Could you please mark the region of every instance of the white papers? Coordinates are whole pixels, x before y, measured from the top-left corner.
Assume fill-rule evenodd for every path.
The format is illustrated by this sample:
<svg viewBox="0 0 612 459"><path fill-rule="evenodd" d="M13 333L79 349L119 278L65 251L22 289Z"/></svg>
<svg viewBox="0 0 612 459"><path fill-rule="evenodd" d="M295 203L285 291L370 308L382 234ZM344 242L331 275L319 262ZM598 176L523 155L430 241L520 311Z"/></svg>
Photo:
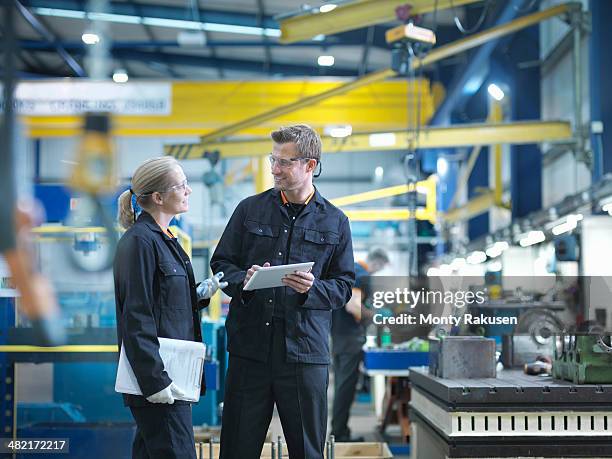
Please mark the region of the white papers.
<svg viewBox="0 0 612 459"><path fill-rule="evenodd" d="M177 399L193 402L199 401L206 345L197 342L164 338L158 338L160 345L159 353L164 364L164 368L170 378L177 387L185 393L185 397L177 397ZM115 387L116 392L135 395L143 395L126 354L124 346L122 346L119 362Z"/></svg>

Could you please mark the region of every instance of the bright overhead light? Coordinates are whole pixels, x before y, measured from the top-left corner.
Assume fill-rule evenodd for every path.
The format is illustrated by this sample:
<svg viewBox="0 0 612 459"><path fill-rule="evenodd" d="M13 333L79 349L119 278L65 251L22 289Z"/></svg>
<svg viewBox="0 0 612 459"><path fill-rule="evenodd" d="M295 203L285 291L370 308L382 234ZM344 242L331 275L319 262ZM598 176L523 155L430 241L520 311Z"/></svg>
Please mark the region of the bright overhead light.
<svg viewBox="0 0 612 459"><path fill-rule="evenodd" d="M352 133L352 125L333 125L331 126L324 126L324 133L329 136L336 138L344 138L350 136Z"/></svg>
<svg viewBox="0 0 612 459"><path fill-rule="evenodd" d="M450 265L448 264L441 264L439 268L439 275L442 276L451 275L452 273L452 269Z"/></svg>
<svg viewBox="0 0 612 459"><path fill-rule="evenodd" d="M333 3L329 3L322 5L319 9L320 13L325 13L329 12L333 10L337 7L337 5Z"/></svg>
<svg viewBox="0 0 612 459"><path fill-rule="evenodd" d="M280 29L214 23L160 18L108 13L99 13L50 8L32 8L33 13L43 16L59 17L77 19L84 19L127 24L138 24L152 26L190 30L196 30L210 32L215 32L241 34L259 36L263 35L269 37L274 37L278 38L281 34Z"/></svg>
<svg viewBox="0 0 612 459"><path fill-rule="evenodd" d="M502 89L497 85L493 83L488 85L488 91L489 95L498 101L501 101L504 97L505 95Z"/></svg>
<svg viewBox="0 0 612 459"><path fill-rule="evenodd" d="M377 181L381 181L383 179L384 173L384 168L381 166L377 166L375 169L374 173L376 182Z"/></svg>
<svg viewBox="0 0 612 459"><path fill-rule="evenodd" d="M127 73L126 70L122 69L117 69L113 74L112 78L114 82L119 83L125 83L127 82L129 78Z"/></svg>
<svg viewBox="0 0 612 459"><path fill-rule="evenodd" d="M396 135L393 133L376 133L369 135L369 145L372 147L391 147L396 145Z"/></svg>
<svg viewBox="0 0 612 459"><path fill-rule="evenodd" d="M467 261L468 263L473 265L482 263L487 260L487 255L482 251L474 251L467 257Z"/></svg>
<svg viewBox="0 0 612 459"><path fill-rule="evenodd" d="M492 246L488 247L486 251L486 255L491 258L495 258L502 254L503 252L509 248L509 244L505 241L497 241L499 242L495 242Z"/></svg>
<svg viewBox="0 0 612 459"><path fill-rule="evenodd" d="M566 217L566 221L553 227L552 230L553 235L559 235L571 231L577 227L577 223L583 219L583 214L571 214Z"/></svg>
<svg viewBox="0 0 612 459"><path fill-rule="evenodd" d="M577 226L575 222L566 222L561 224L560 224L552 228L552 232L554 236L559 235L572 230L576 228L576 226Z"/></svg>
<svg viewBox="0 0 612 459"><path fill-rule="evenodd" d="M88 45L94 45L100 42L100 38L96 33L90 32L84 32L81 38L84 43Z"/></svg>
<svg viewBox="0 0 612 459"><path fill-rule="evenodd" d="M317 61L319 66L333 66L335 61L335 60L334 56L328 55L322 55L320 56L319 56Z"/></svg>
<svg viewBox="0 0 612 459"><path fill-rule="evenodd" d="M456 270L466 265L466 259L462 257L457 257L451 262L450 267L451 269Z"/></svg>
<svg viewBox="0 0 612 459"><path fill-rule="evenodd" d="M541 231L530 231L526 237L520 239L519 243L522 247L526 247L545 241L546 238L544 233Z"/></svg>
<svg viewBox="0 0 612 459"><path fill-rule="evenodd" d="M443 157L439 157L437 160L436 166L437 174L442 177L446 175L448 171L448 165L449 167L448 161L447 159Z"/></svg>

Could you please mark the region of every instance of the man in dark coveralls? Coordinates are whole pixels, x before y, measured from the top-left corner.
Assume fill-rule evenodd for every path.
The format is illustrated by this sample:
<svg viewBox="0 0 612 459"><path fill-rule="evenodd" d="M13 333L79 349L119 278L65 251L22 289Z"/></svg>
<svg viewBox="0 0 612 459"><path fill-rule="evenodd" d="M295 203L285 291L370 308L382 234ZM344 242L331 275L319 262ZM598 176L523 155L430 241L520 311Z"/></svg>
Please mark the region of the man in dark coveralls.
<svg viewBox="0 0 612 459"><path fill-rule="evenodd" d="M354 399L360 371L359 366L363 356L362 348L366 340L366 327L374 315L371 309L364 307L371 294L369 282L371 275L383 269L389 262L389 256L382 248L376 248L369 252L365 261L359 261L355 263L356 280L351 299L344 308L333 311L332 332L332 348L334 375L334 392L331 431L337 441L345 442L358 441L364 441L363 437L352 437L348 424L350 409Z"/></svg>
<svg viewBox="0 0 612 459"><path fill-rule="evenodd" d="M270 157L274 188L243 200L234 211L211 260L212 272L224 272L228 286L223 290L232 297L226 324L228 338L229 364L226 383L221 438L221 459L259 459L275 403L278 410L289 454L292 459L322 459L327 425L327 406L328 366L330 362L329 338L332 310L342 308L350 299L355 277L350 227L346 216L321 196L313 184L313 174L320 162L322 141L313 129L305 125L295 125L272 132L273 148ZM243 286L261 266L288 264L315 261L311 272L298 272L285 277L283 287L244 291Z"/></svg>

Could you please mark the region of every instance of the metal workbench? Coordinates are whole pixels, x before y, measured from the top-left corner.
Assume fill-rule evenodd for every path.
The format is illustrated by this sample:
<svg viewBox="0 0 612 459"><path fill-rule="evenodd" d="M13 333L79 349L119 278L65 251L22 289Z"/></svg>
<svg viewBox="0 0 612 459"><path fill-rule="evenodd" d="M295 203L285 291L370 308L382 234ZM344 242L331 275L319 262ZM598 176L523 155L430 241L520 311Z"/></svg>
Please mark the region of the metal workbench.
<svg viewBox="0 0 612 459"><path fill-rule="evenodd" d="M413 459L497 457L612 457L612 385L577 385L564 381L555 381L550 377L529 376L514 370L498 372L498 378L476 379L443 379L429 375L426 368L411 368L410 377L412 388L410 416L413 427L412 440Z"/></svg>

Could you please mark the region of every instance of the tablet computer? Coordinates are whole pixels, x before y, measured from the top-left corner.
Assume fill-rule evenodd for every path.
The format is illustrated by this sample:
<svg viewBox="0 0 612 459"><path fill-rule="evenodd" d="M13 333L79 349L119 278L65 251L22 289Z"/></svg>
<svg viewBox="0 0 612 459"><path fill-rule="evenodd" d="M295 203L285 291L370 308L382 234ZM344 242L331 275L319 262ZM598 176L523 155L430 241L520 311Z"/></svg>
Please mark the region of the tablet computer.
<svg viewBox="0 0 612 459"><path fill-rule="evenodd" d="M243 289L247 291L268 288L286 286L282 282L282 278L288 274L294 273L297 271L302 271L306 272L310 271L315 262L305 262L296 264L280 265L267 267L263 267L256 271L249 280Z"/></svg>

